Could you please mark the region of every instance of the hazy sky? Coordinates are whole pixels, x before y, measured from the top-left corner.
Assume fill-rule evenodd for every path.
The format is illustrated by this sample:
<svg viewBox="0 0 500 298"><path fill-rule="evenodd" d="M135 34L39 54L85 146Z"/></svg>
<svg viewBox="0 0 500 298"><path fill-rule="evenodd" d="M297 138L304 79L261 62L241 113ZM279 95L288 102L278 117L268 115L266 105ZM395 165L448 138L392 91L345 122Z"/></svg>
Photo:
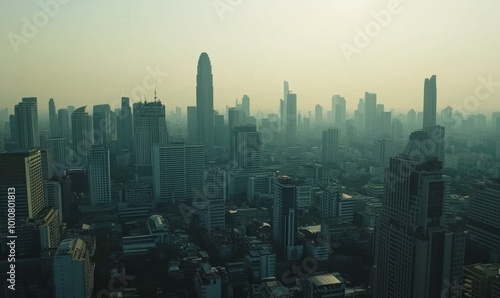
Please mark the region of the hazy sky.
<svg viewBox="0 0 500 298"><path fill-rule="evenodd" d="M465 97L473 95L480 84L478 78L491 76L489 90L481 87L485 100L469 103L469 112L500 110L500 75L499 0L472 1L468 0L442 1L420 0L330 0L299 1L295 0L142 0L133 1L61 0L51 16L44 12L39 3L58 3L54 0L30 1L4 1L0 1L0 106L12 108L24 96L38 96L40 112L46 113L49 96L55 99L57 108L73 105L108 103L117 108L120 96L127 96L142 86L151 89L155 79L148 80L149 73L160 70L158 94L170 112L176 106L195 105L196 63L201 52L206 51L211 59L214 78L214 107L221 110L227 105L234 106L235 99L249 94L253 110L277 111L283 92L283 79L298 96L298 109L303 112L313 111L316 103L323 105L325 110L331 110L331 96L338 93L346 98L348 110L353 110L366 90L377 93L378 101L395 110L422 109L423 85L425 77L437 74L438 108L463 105ZM34 34L25 28L26 19L33 23L34 17L37 30ZM367 40L357 36L357 27L361 31L371 30ZM386 23L373 15L381 10ZM351 49L352 55L344 55L342 47ZM152 100L153 92L149 89L147 97Z"/></svg>

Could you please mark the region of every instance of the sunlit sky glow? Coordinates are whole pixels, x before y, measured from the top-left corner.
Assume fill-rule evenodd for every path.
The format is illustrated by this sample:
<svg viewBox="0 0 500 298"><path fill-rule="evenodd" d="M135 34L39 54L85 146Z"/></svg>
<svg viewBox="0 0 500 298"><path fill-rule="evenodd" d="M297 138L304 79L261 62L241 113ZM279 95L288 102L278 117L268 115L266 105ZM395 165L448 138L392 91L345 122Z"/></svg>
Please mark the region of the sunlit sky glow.
<svg viewBox="0 0 500 298"><path fill-rule="evenodd" d="M246 93L251 97L252 110L277 111L283 94L283 81L287 80L298 97L298 109L304 113L313 110L317 102L330 111L332 94L340 94L346 98L348 111L355 109L359 98L367 91L378 93L378 100L388 108L405 111L411 108L422 111L423 81L434 73L437 77L438 111L448 105L456 107L480 85L478 78L491 76L494 82L500 82L500 37L498 33L500 1L490 0L479 1L461 0L451 1L399 0L400 12L392 15L389 23L357 54L353 54L349 63L340 49L343 42L353 45L357 27L362 30L374 19L372 12L386 10L391 1L367 0L300 1L296 0L219 0L219 4L237 4L219 17L213 0L189 1L150 0L138 1L68 0L27 43L19 43L17 54L9 39L9 32L22 36L23 18L31 20L36 13L43 12L37 1L0 1L0 106L12 108L22 97L38 96L41 114L46 112L48 99L54 97L57 108L105 103L118 107L120 96L130 96L134 87L141 86L148 73L147 66L169 74L159 79L158 95L170 111L179 106L195 105L196 63L201 52L207 52L211 59L214 78L214 108L223 111L226 105L231 106ZM488 99L481 101L475 112L490 113L492 109L500 110L498 89ZM146 95L152 100L153 91Z"/></svg>

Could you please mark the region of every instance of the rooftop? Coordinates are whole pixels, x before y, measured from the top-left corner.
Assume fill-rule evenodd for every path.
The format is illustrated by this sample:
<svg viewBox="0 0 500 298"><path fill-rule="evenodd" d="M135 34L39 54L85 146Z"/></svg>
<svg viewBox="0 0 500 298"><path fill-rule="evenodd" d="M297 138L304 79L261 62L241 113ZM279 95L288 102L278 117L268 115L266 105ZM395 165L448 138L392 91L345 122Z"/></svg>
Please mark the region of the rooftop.
<svg viewBox="0 0 500 298"><path fill-rule="evenodd" d="M341 284L341 281L331 274L324 274L326 275L322 275L311 277L309 278L311 282L315 284L317 286L323 286L335 284Z"/></svg>

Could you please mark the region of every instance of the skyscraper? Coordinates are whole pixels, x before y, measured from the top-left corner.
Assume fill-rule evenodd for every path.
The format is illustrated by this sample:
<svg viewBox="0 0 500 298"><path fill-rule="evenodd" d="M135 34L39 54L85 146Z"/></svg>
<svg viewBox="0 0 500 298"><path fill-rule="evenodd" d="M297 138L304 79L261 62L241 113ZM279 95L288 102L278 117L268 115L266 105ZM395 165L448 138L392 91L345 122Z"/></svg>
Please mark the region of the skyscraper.
<svg viewBox="0 0 500 298"><path fill-rule="evenodd" d="M294 93L290 93L287 95L286 106L286 145L290 145L294 144L297 140L297 95Z"/></svg>
<svg viewBox="0 0 500 298"><path fill-rule="evenodd" d="M423 120L423 127L424 129L428 127L436 125L436 107L437 99L436 80L436 76L434 75L430 78L426 78L424 84L424 97Z"/></svg>
<svg viewBox="0 0 500 298"><path fill-rule="evenodd" d="M96 145L91 148L89 152L88 163L89 190L91 203L92 205L109 204L111 203L111 190L110 167L109 151L107 147L100 145Z"/></svg>
<svg viewBox="0 0 500 298"><path fill-rule="evenodd" d="M250 97L249 99L248 95L244 95L242 99L242 109L245 113L247 118L251 116L250 111Z"/></svg>
<svg viewBox="0 0 500 298"><path fill-rule="evenodd" d="M134 114L134 129L135 149L137 172L139 176L147 177L152 175L152 156L151 154L153 145L158 144L168 144L168 134L165 116L165 106L159 101L155 101L153 102L141 102L133 104Z"/></svg>
<svg viewBox="0 0 500 298"><path fill-rule="evenodd" d="M198 143L197 122L197 108L194 106L188 106L187 109L187 144L194 144Z"/></svg>
<svg viewBox="0 0 500 298"><path fill-rule="evenodd" d="M40 139L38 125L37 98L35 97L31 97L27 98L23 98L19 104L15 106L15 113L17 125L18 147L21 149L31 149L40 146Z"/></svg>
<svg viewBox="0 0 500 298"><path fill-rule="evenodd" d="M283 256L286 260L296 260L301 257L302 253L299 246L296 245L297 222L296 185L294 180L287 176L280 176L273 179L272 192L274 197L273 216L273 238L275 246L278 250L278 253Z"/></svg>
<svg viewBox="0 0 500 298"><path fill-rule="evenodd" d="M121 105L120 112L117 118L117 140L121 149L132 151L134 147L134 143L133 140L134 138L132 118L132 111L130 105L130 101L128 97L121 97Z"/></svg>
<svg viewBox="0 0 500 298"><path fill-rule="evenodd" d="M39 148L29 150L21 149L16 151L0 153L0 188L7 192L7 189L14 188L15 201L16 221L25 221L27 218L34 219L44 207L44 192L42 168L41 151ZM7 195L0 196L0 203L1 217L7 219Z"/></svg>
<svg viewBox="0 0 500 298"><path fill-rule="evenodd" d="M376 133L376 127L377 105L377 95L373 93L365 92L364 108L365 122L364 120L365 128L365 136L369 138L375 137Z"/></svg>
<svg viewBox="0 0 500 298"><path fill-rule="evenodd" d="M340 96L341 95L334 95L332 98L332 115L334 118L333 124L334 122L335 127L341 129L341 132L345 131L346 113L346 102L345 98Z"/></svg>
<svg viewBox="0 0 500 298"><path fill-rule="evenodd" d="M64 138L66 141L70 142L72 139L72 132L70 124L70 117L67 109L59 109L58 112L58 121L59 131L60 137Z"/></svg>
<svg viewBox="0 0 500 298"><path fill-rule="evenodd" d="M92 117L93 121L93 125L94 145L103 145L108 147L111 140L111 121L110 114L111 112L109 104L102 104L93 106L93 113Z"/></svg>
<svg viewBox="0 0 500 298"><path fill-rule="evenodd" d="M83 106L75 110L71 115L72 131L73 161L80 165L85 164L88 151L93 143L93 136L92 123L91 118L85 110L87 106Z"/></svg>
<svg viewBox="0 0 500 298"><path fill-rule="evenodd" d="M234 159L237 163L238 167L251 170L257 170L262 168L262 134L256 131L256 127L253 125L247 125L245 126L240 126L235 128L234 145L234 149L232 150L235 154Z"/></svg>
<svg viewBox="0 0 500 298"><path fill-rule="evenodd" d="M198 62L197 76L196 97L198 142L204 144L205 152L209 157L212 153L214 142L214 116L213 107L214 103L213 92L213 80L211 64L207 53L203 52L200 56Z"/></svg>
<svg viewBox="0 0 500 298"><path fill-rule="evenodd" d="M315 124L316 128L320 128L322 127L323 117L323 109L321 105L317 104L315 107Z"/></svg>
<svg viewBox="0 0 500 298"><path fill-rule="evenodd" d="M488 252L497 254L500 246L500 234L496 233L500 228L500 206L498 202L500 201L500 178L490 178L476 187L478 190L475 195L471 198L467 214L468 216L467 229L470 233L469 241L487 250Z"/></svg>
<svg viewBox="0 0 500 298"><path fill-rule="evenodd" d="M435 155L428 155L424 144L429 141L429 135L423 131L417 131L411 134L409 142L403 154L391 158L385 181L385 193L382 199L382 209L376 229L375 266L372 273L372 287L374 297L441 297L447 291L450 284L461 280L465 245L466 232L458 230L453 231L447 230L444 217L445 195L445 184L442 173L443 164ZM449 292L446 297L455 297L453 292Z"/></svg>
<svg viewBox="0 0 500 298"><path fill-rule="evenodd" d="M242 126L244 123L244 119L242 119L242 114L235 108L229 108L228 111L228 120L229 138L230 156L232 160L234 160L236 156L235 148L235 131L236 127Z"/></svg>
<svg viewBox="0 0 500 298"><path fill-rule="evenodd" d="M323 131L322 140L322 162L331 163L339 160L339 142L340 134L339 129L330 129Z"/></svg>
<svg viewBox="0 0 500 298"><path fill-rule="evenodd" d="M280 110L281 116L280 114L281 122L281 126L283 131L286 132L286 128L288 124L287 104L287 100L289 92L289 85L287 81L284 81L283 86L284 89L283 98L280 102Z"/></svg>
<svg viewBox="0 0 500 298"><path fill-rule="evenodd" d="M203 145L168 144L170 145L155 145L153 148L153 176L155 200L163 201L184 200L193 198L202 191L203 183L203 174L204 158Z"/></svg>
<svg viewBox="0 0 500 298"><path fill-rule="evenodd" d="M60 127L58 121L58 115L56 114L56 110L54 100L55 99L51 98L49 100L49 115L50 133L50 137L53 138L60 137Z"/></svg>

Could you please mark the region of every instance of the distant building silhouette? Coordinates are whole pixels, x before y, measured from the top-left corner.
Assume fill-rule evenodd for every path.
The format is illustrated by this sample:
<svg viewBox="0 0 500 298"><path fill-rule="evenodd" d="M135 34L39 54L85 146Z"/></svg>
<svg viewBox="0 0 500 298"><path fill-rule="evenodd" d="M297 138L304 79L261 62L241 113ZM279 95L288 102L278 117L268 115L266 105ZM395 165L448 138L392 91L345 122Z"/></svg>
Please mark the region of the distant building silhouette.
<svg viewBox="0 0 500 298"><path fill-rule="evenodd" d="M137 172L140 177L148 177L152 176L152 149L155 144L160 144L164 145L168 143L168 134L165 113L165 106L159 101L155 101L153 102L140 102L133 105L134 112L133 116L134 120L134 129L135 151Z"/></svg>
<svg viewBox="0 0 500 298"><path fill-rule="evenodd" d="M213 91L213 78L211 65L209 57L207 53L203 52L200 56L198 62L197 76L196 95L197 119L198 142L203 144L205 149L205 154L211 156L214 144L214 115L213 108L214 104Z"/></svg>
<svg viewBox="0 0 500 298"><path fill-rule="evenodd" d="M437 99L436 80L436 76L434 75L430 78L426 78L424 84L424 97L423 120L423 127L424 129L428 127L436 125L436 109Z"/></svg>
<svg viewBox="0 0 500 298"><path fill-rule="evenodd" d="M37 98L35 97L31 97L27 98L23 98L21 102L15 106L15 118L17 126L17 141L19 149L31 149L40 146L40 139L38 123Z"/></svg>

